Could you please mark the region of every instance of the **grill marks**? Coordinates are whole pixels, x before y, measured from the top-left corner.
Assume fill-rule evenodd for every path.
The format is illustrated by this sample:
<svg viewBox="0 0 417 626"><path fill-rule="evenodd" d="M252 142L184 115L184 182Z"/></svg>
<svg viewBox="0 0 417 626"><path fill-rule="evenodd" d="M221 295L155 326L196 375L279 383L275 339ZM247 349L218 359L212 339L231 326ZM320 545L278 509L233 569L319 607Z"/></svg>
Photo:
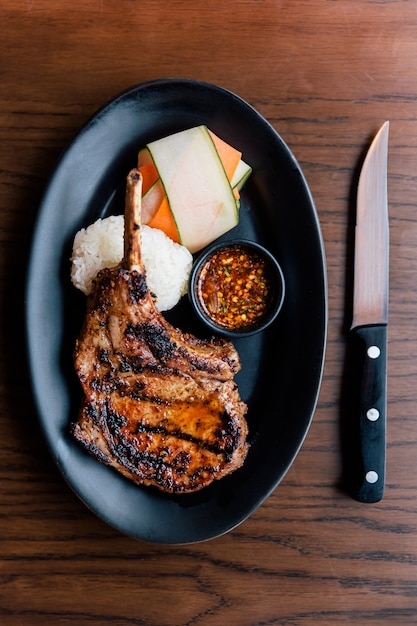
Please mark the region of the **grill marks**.
<svg viewBox="0 0 417 626"><path fill-rule="evenodd" d="M171 341L168 334L160 327L152 324L142 323L137 325L129 324L127 326L125 332L126 337L141 342L146 343L155 358L159 361L166 362L172 357L176 347L176 343Z"/></svg>
<svg viewBox="0 0 417 626"><path fill-rule="evenodd" d="M131 420L138 419L137 432L157 432L182 437L218 452L232 451L240 433L234 428L234 421L229 415L225 407L229 399L237 394L235 383L228 381L212 381L206 378L199 383L190 376L156 363L138 364L135 359L120 359L120 355L114 355L114 362L109 357L106 351L105 360L100 360L101 366L99 376L93 379L92 386L97 393L106 395L108 399L107 405L112 408L114 416L129 415ZM196 419L196 408L198 404L198 415ZM104 352L98 349L100 355Z"/></svg>
<svg viewBox="0 0 417 626"><path fill-rule="evenodd" d="M137 197L128 189L125 222L132 224L125 240L134 246L133 254L127 247L124 261L120 267L102 271L97 278L94 290L88 301L86 319L75 349L75 365L85 396L77 422L72 425L72 432L77 441L99 460L111 466L138 484L152 485L169 492L184 493L197 490L230 473L242 465L247 453L247 425L244 416L247 407L241 400L233 378L240 367L239 358L231 343L223 340L203 341L172 327L155 308L152 297L147 289L145 273L141 264L138 231L131 213L137 211Z"/></svg>

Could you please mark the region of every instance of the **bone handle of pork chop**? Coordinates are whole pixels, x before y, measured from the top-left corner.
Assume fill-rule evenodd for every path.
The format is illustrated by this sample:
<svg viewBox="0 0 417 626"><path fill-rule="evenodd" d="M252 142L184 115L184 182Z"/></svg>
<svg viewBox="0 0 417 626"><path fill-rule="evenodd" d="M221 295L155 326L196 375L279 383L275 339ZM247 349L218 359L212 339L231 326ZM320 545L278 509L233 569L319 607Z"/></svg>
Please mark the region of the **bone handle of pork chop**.
<svg viewBox="0 0 417 626"><path fill-rule="evenodd" d="M141 212L142 184L142 176L138 169L132 169L129 173L127 179L125 203L124 225L124 250L123 265L125 269L141 271L142 269L141 247L140 238Z"/></svg>

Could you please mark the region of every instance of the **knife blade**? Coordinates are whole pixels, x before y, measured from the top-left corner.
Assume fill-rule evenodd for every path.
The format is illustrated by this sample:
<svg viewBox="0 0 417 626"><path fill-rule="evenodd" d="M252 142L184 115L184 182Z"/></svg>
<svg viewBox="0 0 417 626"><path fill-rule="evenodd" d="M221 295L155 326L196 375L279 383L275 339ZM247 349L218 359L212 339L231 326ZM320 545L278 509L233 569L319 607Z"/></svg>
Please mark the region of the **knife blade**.
<svg viewBox="0 0 417 626"><path fill-rule="evenodd" d="M356 364L359 378L357 406L358 415L350 417L359 420L358 435L359 439L358 446L359 456L355 482L350 485L351 496L361 502L374 503L382 500L385 484L386 456L386 408L388 299L389 276L389 232L387 186L387 169L389 122L386 121L375 136L364 161L358 182L356 216L353 303L353 315L351 331L358 345L355 353L358 360Z"/></svg>

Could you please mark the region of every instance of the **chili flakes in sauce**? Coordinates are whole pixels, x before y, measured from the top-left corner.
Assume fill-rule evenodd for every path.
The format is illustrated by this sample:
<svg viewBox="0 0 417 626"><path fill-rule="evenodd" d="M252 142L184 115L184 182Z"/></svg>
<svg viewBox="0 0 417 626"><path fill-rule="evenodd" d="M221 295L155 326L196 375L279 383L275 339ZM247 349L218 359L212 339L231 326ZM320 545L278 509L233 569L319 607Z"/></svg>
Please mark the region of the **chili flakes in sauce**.
<svg viewBox="0 0 417 626"><path fill-rule="evenodd" d="M197 283L197 295L204 308L206 314L218 325L233 330L240 329L256 325L265 314L271 302L272 286L270 271L264 258L256 252L249 251L242 246L236 245L216 252L210 257L200 270Z"/></svg>

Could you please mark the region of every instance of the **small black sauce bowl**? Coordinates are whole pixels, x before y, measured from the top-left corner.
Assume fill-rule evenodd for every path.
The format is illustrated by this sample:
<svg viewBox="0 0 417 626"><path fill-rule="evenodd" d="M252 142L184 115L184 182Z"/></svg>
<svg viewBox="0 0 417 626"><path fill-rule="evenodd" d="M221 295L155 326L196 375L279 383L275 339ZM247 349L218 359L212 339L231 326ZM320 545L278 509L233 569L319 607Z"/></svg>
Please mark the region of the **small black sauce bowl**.
<svg viewBox="0 0 417 626"><path fill-rule="evenodd" d="M271 253L260 244L246 240L240 239L213 244L204 250L194 263L189 277L188 294L189 300L198 318L214 333L230 338L247 337L263 331L275 321L282 307L285 294L285 285L283 273L279 264ZM234 329L216 323L209 314L199 298L197 287L201 271L212 256L224 250L237 247L243 248L249 253L253 252L264 259L268 268L268 272L271 283L271 290L270 301L264 314L254 324Z"/></svg>

